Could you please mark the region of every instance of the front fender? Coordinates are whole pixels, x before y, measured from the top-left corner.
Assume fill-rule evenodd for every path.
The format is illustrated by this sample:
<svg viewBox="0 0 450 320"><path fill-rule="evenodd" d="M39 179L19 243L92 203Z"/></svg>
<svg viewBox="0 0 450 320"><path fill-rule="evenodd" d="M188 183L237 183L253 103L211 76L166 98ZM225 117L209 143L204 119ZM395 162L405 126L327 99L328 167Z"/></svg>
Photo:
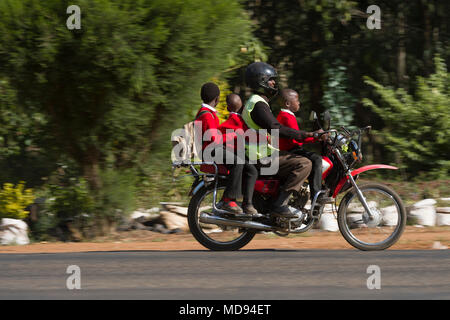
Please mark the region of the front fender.
<svg viewBox="0 0 450 320"><path fill-rule="evenodd" d="M380 164L372 164L374 165L369 165L356 169L351 172L351 174L353 177L363 172L376 169L387 169L396 170L399 168L392 166ZM340 180L334 192L333 197L334 198L338 195L340 191L349 178L346 176Z"/></svg>
<svg viewBox="0 0 450 320"><path fill-rule="evenodd" d="M194 196L205 184L204 180L197 179L193 184L189 193L188 196Z"/></svg>

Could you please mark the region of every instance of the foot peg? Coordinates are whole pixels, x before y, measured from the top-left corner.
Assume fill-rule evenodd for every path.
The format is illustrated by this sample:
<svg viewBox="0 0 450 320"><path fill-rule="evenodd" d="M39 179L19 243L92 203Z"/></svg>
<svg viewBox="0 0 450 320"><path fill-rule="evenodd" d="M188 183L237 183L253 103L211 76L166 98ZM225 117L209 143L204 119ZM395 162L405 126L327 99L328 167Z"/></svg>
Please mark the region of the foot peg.
<svg viewBox="0 0 450 320"><path fill-rule="evenodd" d="M318 198L316 203L319 204L329 204L334 203L335 199L331 197L327 197L323 196L325 197L320 197Z"/></svg>

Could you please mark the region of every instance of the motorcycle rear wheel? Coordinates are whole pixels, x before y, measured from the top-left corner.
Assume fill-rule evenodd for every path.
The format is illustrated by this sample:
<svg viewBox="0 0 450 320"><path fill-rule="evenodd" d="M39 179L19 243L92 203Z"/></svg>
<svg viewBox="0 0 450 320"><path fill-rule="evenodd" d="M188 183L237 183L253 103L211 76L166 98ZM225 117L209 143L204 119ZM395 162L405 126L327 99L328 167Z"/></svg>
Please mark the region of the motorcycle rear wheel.
<svg viewBox="0 0 450 320"><path fill-rule="evenodd" d="M208 249L215 251L233 251L238 250L248 244L252 240L256 233L256 230L247 229L243 230L234 229L237 238L229 240L223 239L226 233L233 234L226 230L222 232L222 234L215 238L213 237L213 233L206 233L199 221L199 217L201 212L212 214L211 209L212 208L199 210L208 203L211 208L212 200L212 195L214 188L213 184L202 187L192 198L189 204L188 213L188 223L191 233L198 242ZM224 184L218 187L218 194L217 199L220 199L220 194L225 188ZM238 234L241 230L242 232Z"/></svg>
<svg viewBox="0 0 450 320"><path fill-rule="evenodd" d="M375 215L375 220L368 220L368 217L353 187L343 198L339 206L338 215L338 225L341 233L348 243L358 249L365 251L374 251L387 249L398 241L404 230L406 223L406 210L400 197L390 188L382 184L376 183L370 183L358 186L366 199L371 210ZM359 212L352 214L350 211Z"/></svg>

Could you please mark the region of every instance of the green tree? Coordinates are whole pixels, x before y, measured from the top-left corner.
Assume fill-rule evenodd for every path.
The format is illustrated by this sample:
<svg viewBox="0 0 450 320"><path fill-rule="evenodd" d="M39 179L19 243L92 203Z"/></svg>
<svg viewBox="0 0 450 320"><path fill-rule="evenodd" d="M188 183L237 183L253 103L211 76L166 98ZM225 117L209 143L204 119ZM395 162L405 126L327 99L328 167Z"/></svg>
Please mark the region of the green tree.
<svg viewBox="0 0 450 320"><path fill-rule="evenodd" d="M117 167L134 167L138 161L148 161L149 156L170 145L170 131L188 120L192 110L198 107L200 85L229 67L230 54L239 50L251 36L251 24L237 1L189 0L184 1L174 0L47 0L2 0L0 7L0 78L5 79L17 95L17 102L27 115L38 114L44 117L46 141L38 147L57 155L67 155L77 162L92 188L101 189L100 170L107 161ZM78 5L81 9L81 30L68 30L66 9L69 5Z"/></svg>
<svg viewBox="0 0 450 320"><path fill-rule="evenodd" d="M435 64L435 72L426 78L417 77L417 88L413 96L401 88L396 90L382 86L370 78L366 78L366 83L375 88L375 92L381 97L381 104L376 104L370 99L363 99L363 104L375 111L385 122L385 127L381 132L385 140L386 148L397 156L396 161L400 160L402 165L411 175L421 172L427 172L430 177L448 177L450 170L450 161L447 157L450 153L450 147L448 140L450 133L450 75L447 71L445 62L437 55L434 60Z"/></svg>

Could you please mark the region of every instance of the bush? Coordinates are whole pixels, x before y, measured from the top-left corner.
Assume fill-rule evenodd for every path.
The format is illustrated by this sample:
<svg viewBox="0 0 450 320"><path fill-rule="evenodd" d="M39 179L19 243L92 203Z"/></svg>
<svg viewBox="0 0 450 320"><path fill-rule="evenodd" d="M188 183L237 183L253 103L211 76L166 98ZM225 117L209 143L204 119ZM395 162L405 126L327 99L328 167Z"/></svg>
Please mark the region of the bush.
<svg viewBox="0 0 450 320"><path fill-rule="evenodd" d="M32 190L28 189L24 190L24 182L20 182L16 187L10 183L5 183L2 190L0 192L0 218L24 219L28 216L28 212L24 210L27 206L33 203L34 197Z"/></svg>
<svg viewBox="0 0 450 320"><path fill-rule="evenodd" d="M110 225L120 221L121 218L127 215L134 210L136 205L137 179L136 170L133 169L121 170L110 168L101 170L100 176L102 181L102 187L96 196L96 216L97 224L100 225L107 222Z"/></svg>
<svg viewBox="0 0 450 320"><path fill-rule="evenodd" d="M50 222L48 224L51 226L58 226L63 229L67 229L69 225L86 235L89 230L90 225L94 218L95 206L95 202L90 193L86 180L82 178L71 178L69 185L59 185L53 184L49 185L49 197L46 202L45 214Z"/></svg>

